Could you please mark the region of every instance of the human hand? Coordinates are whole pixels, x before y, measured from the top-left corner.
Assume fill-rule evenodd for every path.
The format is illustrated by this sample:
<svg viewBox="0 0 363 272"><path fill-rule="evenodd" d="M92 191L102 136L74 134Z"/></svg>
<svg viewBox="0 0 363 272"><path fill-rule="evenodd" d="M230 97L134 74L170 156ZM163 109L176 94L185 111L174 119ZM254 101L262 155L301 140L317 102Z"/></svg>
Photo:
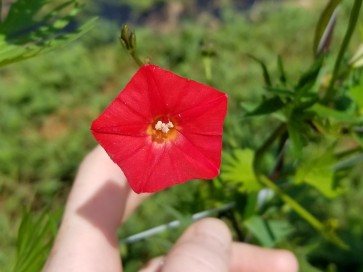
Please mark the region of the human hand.
<svg viewBox="0 0 363 272"><path fill-rule="evenodd" d="M51 253L43 270L47 272L100 271L110 272L122 271L122 265L118 249L117 228L149 194L136 195L130 188L123 173L117 165L113 163L103 149L99 145L82 162L68 199L60 229ZM221 220L209 218L201 220L191 225L178 240L166 257L161 257L153 259L140 271L145 272L154 272L158 271L169 272L187 271L192 272L214 272L235 271L260 272L264 271L277 272L294 272L298 271L297 261L293 254L287 251L266 249L241 243L232 242L231 235L227 227Z"/></svg>

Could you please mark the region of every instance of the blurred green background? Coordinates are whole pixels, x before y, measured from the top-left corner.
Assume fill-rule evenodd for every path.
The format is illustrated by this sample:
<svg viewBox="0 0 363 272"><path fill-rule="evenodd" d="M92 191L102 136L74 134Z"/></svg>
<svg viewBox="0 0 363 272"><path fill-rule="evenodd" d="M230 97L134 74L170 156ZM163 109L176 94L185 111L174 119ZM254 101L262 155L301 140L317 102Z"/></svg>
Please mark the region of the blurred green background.
<svg viewBox="0 0 363 272"><path fill-rule="evenodd" d="M307 70L312 58L312 44L315 26L326 1L301 0L279 1L200 1L199 5L192 0L176 1L150 0L137 1L125 0L105 0L101 1L83 1L85 5L79 17L80 21L95 16L99 17L96 26L84 36L63 49L0 69L0 268L7 272L14 262L16 233L23 211L29 208L35 213L44 211L53 212L62 209L80 161L96 144L89 130L91 122L109 104L137 70L137 66L118 43L119 30L122 23L131 22L137 34L138 51L142 59L148 58L153 63L196 81L207 82L204 71L202 51L206 45L217 53L212 60L212 85L230 95L229 113L226 121L224 142L226 151L234 147L256 147L277 122L269 119L248 119L243 117L244 109L241 105L256 105L263 93L263 80L259 66L245 54L250 53L262 59L274 74L277 70L277 54L282 57L290 80L297 80L302 71ZM291 249L299 258L302 271L363 271L363 225L361 213L363 206L363 194L359 169L362 164L355 169L354 183L346 194L331 201L313 191L298 200L323 218L335 218L331 224L338 224L343 238L351 247L351 252L332 247L304 222L295 216L288 216L290 231L272 246ZM205 209L217 207L231 201L246 201L246 195L234 191L233 186L211 186L211 181L193 181L159 193L147 201L129 221L120 234L121 238L175 219L180 219L186 227L189 215ZM136 271L151 257L165 254L184 228L179 228L130 245L119 245L127 271ZM347 23L348 9L343 6L332 45L332 51L338 47ZM256 235L247 226L241 226L245 241L262 244ZM351 48L355 48L362 39L355 35Z"/></svg>

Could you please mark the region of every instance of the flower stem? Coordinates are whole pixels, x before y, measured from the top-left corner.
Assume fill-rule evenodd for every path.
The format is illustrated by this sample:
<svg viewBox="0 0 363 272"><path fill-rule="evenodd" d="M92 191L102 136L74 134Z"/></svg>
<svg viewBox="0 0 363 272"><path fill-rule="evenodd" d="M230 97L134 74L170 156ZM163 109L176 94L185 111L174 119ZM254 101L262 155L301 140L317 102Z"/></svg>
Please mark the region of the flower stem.
<svg viewBox="0 0 363 272"><path fill-rule="evenodd" d="M254 174L257 181L261 183L265 187L271 189L280 199L290 206L296 213L306 221L315 229L321 233L325 238L342 248L347 250L348 246L332 231L331 231L313 215L288 195L283 192L284 191L270 179L263 175L259 173L260 165L263 157L267 151L271 146L280 136L285 134L287 128L285 123L283 123L275 129L275 130L255 153L255 157L253 162Z"/></svg>
<svg viewBox="0 0 363 272"><path fill-rule="evenodd" d="M256 177L262 184L272 190L301 217L306 220L309 224L323 235L327 239L338 246L344 249L348 249L348 245L338 237L335 233L331 231L322 223L314 216L310 213L297 202L288 195L283 192L276 184L266 177L262 175Z"/></svg>
<svg viewBox="0 0 363 272"><path fill-rule="evenodd" d="M133 50L131 51L129 51L129 53L137 65L141 67L141 66L145 65L144 64L137 55L135 51Z"/></svg>
<svg viewBox="0 0 363 272"><path fill-rule="evenodd" d="M212 83L212 60L210 56L207 56L203 57L203 63L205 75L208 85Z"/></svg>
<svg viewBox="0 0 363 272"><path fill-rule="evenodd" d="M340 48L335 64L331 81L330 82L329 86L323 99L323 101L327 103L328 102L333 98L335 94L335 90L334 85L339 75L341 63L342 63L343 58L348 46L355 28L358 20L361 7L362 3L363 0L355 0L354 4L351 11L349 23L347 30L345 34L344 39Z"/></svg>

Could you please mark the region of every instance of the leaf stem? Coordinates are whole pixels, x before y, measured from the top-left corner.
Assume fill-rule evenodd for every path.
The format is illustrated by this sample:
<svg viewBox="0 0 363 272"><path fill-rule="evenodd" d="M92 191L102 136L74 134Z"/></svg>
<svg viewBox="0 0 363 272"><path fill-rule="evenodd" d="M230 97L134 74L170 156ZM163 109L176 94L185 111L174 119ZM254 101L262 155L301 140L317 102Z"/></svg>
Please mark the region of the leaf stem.
<svg viewBox="0 0 363 272"><path fill-rule="evenodd" d="M335 64L331 81L324 97L323 100L326 104L328 102L334 97L335 93L334 85L339 75L341 63L342 63L343 58L348 46L355 28L358 20L361 7L362 3L363 0L355 0L354 4L351 11L349 23L348 27L346 32L341 46Z"/></svg>

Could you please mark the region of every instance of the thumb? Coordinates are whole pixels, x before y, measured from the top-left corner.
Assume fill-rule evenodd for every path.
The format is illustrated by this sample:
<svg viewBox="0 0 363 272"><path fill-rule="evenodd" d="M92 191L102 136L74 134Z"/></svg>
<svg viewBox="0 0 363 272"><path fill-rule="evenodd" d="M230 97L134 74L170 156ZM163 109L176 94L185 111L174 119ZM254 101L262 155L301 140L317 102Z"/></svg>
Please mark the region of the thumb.
<svg viewBox="0 0 363 272"><path fill-rule="evenodd" d="M209 218L197 222L190 226L179 239L166 257L162 271L169 272L175 272L184 271L193 272L220 272L229 271L230 263L230 254L232 241L230 232L225 224L220 220Z"/></svg>

